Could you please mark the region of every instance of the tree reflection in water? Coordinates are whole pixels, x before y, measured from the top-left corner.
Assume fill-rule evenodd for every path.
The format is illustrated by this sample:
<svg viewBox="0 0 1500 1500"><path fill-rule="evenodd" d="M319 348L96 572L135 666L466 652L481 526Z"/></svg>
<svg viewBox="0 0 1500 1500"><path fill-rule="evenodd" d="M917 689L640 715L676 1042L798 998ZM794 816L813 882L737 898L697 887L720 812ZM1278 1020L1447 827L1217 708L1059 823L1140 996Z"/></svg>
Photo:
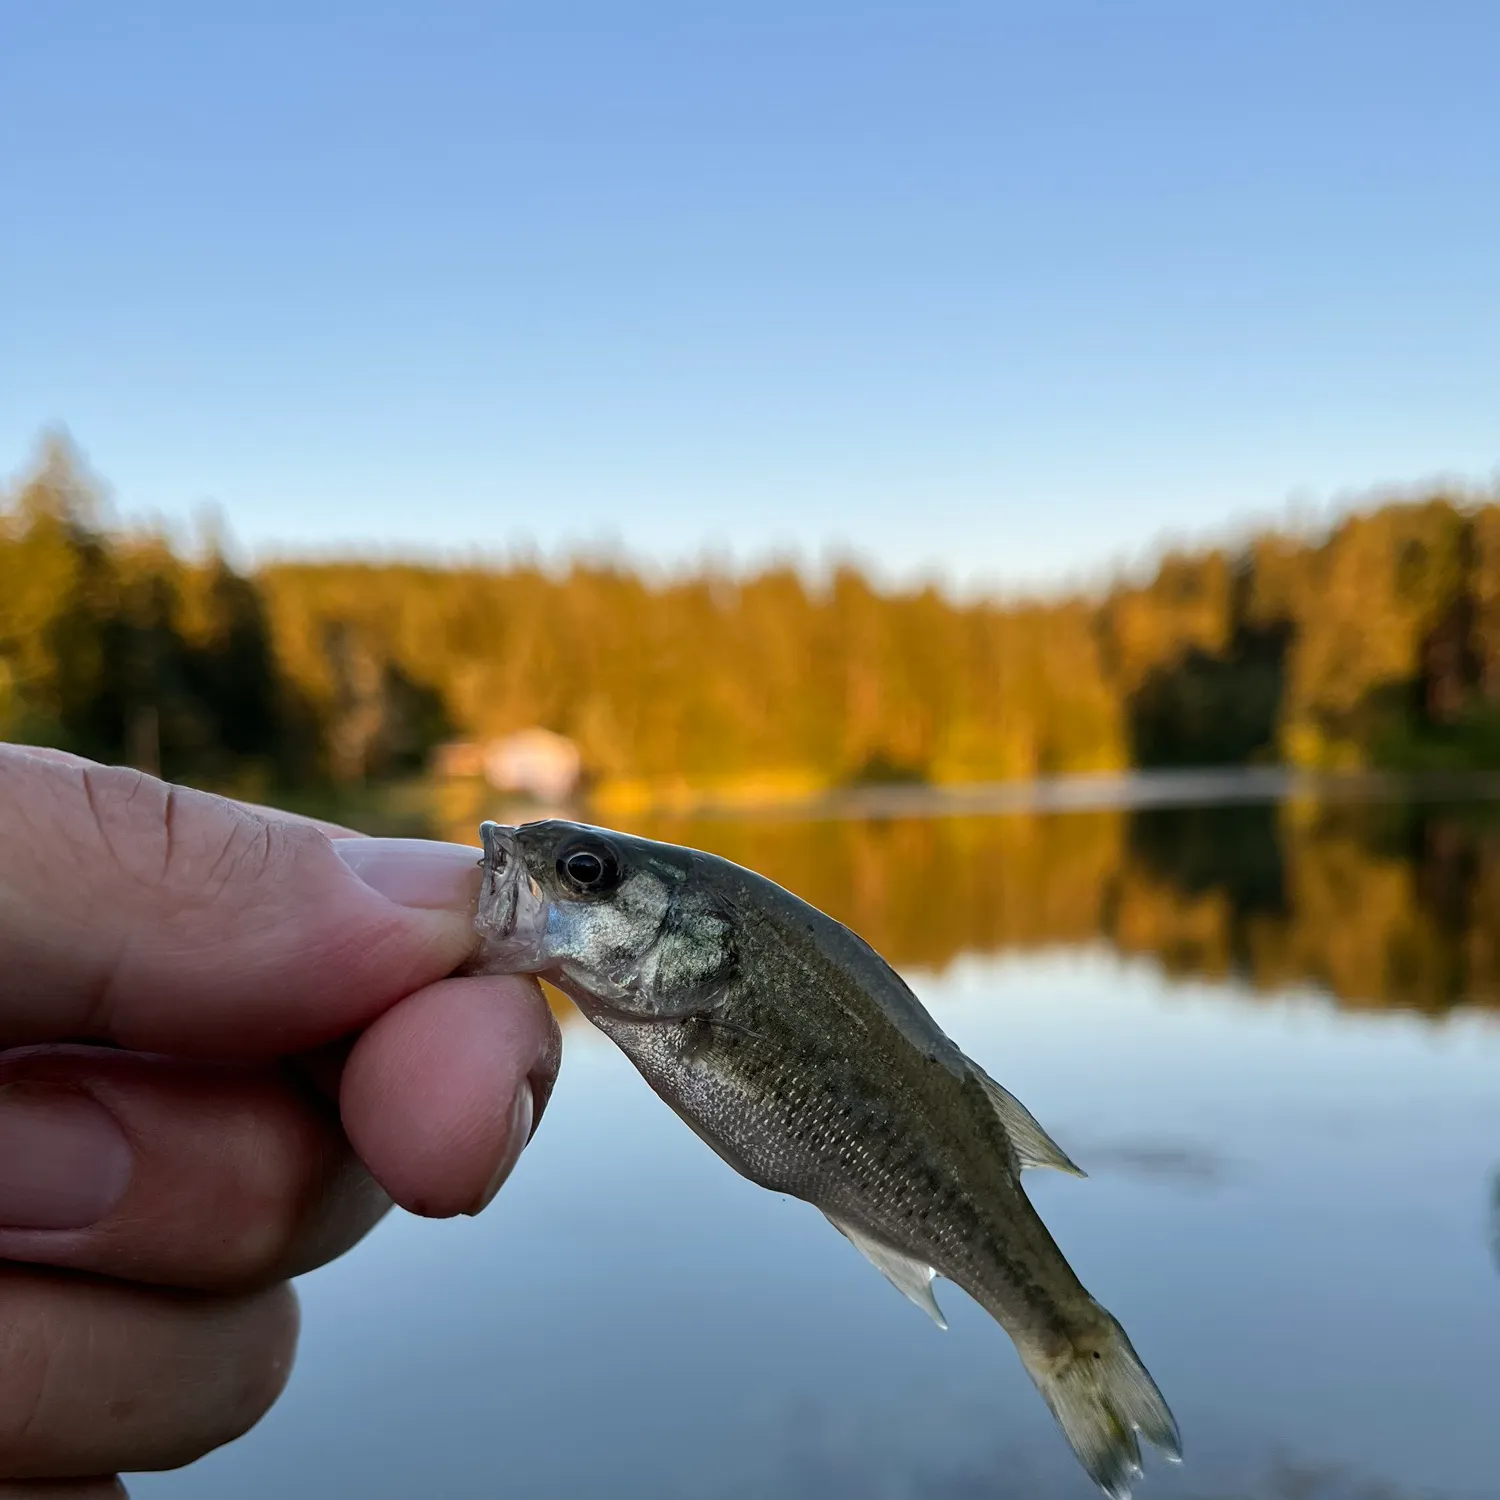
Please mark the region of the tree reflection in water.
<svg viewBox="0 0 1500 1500"><path fill-rule="evenodd" d="M1347 1007L1405 1009L1435 1015L1466 1005L1500 1008L1500 810L1492 806L1324 805L1286 803L1059 814L809 821L760 819L640 820L635 829L652 836L711 849L767 874L855 928L898 966L941 971L962 955L1107 943L1123 956L1152 958L1175 978L1236 979L1259 991L1314 986Z"/></svg>
<svg viewBox="0 0 1500 1500"><path fill-rule="evenodd" d="M618 820L628 831L714 851L769 876L854 928L898 967L940 973L963 956L1106 945L1124 958L1154 960L1172 979L1238 982L1253 993L1313 988L1347 1009L1410 1011L1437 1017L1461 1007L1500 1008L1500 803L1322 804L1295 802L998 815L823 819L780 817L635 818ZM479 813L439 821L445 837L474 843Z"/></svg>

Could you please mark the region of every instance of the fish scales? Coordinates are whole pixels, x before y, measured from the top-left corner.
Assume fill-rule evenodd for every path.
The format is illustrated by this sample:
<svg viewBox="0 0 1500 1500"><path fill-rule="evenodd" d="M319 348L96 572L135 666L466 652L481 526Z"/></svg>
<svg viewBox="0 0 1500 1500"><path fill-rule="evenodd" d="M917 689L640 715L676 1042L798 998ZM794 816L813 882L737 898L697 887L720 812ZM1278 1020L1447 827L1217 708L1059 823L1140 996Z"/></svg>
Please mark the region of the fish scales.
<svg viewBox="0 0 1500 1500"><path fill-rule="evenodd" d="M1004 1327L1087 1471L1114 1500L1125 1500L1140 1469L1138 1431L1174 1459L1181 1453L1174 1420L1120 1326L1083 1288L1021 1187L1020 1171L1036 1164L1077 1171L1026 1110L959 1050L885 961L851 931L765 878L709 854L550 819L512 829L484 825L485 874L477 922L483 941L480 967L541 974L562 988L628 1056L652 1088L729 1164L755 1183L815 1204L898 1288L941 1321L929 1284L939 1274L965 1289Z"/></svg>
<svg viewBox="0 0 1500 1500"><path fill-rule="evenodd" d="M823 1079L827 1111L809 1111L794 1090L781 1100L771 1088L760 1130L764 1137L802 1141L807 1155L780 1178L752 1161L740 1169L766 1187L807 1199L877 1233L887 1217L906 1223L906 1248L920 1250L939 1273L961 1286L1010 1327L1024 1327L1055 1342L1067 1338L1045 1279L1050 1272L1070 1299L1087 1297L1030 1204L999 1163L1009 1151L1003 1129L972 1076L955 1077L937 1058L916 1051L818 943L820 925L811 919L778 922L761 917L750 923L743 971L732 983L721 1009L723 1038L699 1063L732 1079L737 1057L760 1046L773 1067L796 1057L798 1076ZM996 1197L1009 1225L1021 1221L1028 1232L1020 1238L987 1221L982 1205ZM856 1066L844 1041L854 1023L867 1047L863 1066ZM795 1006L765 1004L766 994L799 997ZM899 1142L911 1153L907 1162L892 1159Z"/></svg>

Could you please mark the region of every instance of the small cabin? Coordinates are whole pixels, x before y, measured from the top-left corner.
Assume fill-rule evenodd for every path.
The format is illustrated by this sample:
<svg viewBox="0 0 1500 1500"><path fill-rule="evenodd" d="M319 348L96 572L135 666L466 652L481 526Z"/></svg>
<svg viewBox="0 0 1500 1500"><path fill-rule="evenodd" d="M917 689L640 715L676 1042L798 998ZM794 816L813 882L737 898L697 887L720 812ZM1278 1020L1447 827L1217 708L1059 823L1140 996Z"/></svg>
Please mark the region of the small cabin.
<svg viewBox="0 0 1500 1500"><path fill-rule="evenodd" d="M543 728L533 727L487 743L483 753L483 776L497 790L527 796L544 803L561 803L570 800L578 790L582 771L581 753L570 739Z"/></svg>

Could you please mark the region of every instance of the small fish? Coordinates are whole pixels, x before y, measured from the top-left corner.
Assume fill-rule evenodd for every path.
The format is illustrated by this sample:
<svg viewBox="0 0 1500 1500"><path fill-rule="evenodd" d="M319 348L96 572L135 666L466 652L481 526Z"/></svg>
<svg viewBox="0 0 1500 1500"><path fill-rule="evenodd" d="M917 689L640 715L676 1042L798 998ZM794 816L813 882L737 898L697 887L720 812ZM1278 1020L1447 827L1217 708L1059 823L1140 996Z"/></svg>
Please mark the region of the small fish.
<svg viewBox="0 0 1500 1500"><path fill-rule="evenodd" d="M948 1038L893 969L849 929L754 872L709 854L564 821L550 820L513 827L483 824L484 872L477 916L483 970L537 973L561 989L621 1048L656 1092L731 1166L757 1184L813 1203L902 1292L945 1328L931 1285L938 1274L960 1285L1003 1326L1086 1471L1113 1500L1127 1500L1141 1464L1137 1432L1175 1461L1182 1451L1175 1420L1120 1325L1081 1285L1019 1185L1023 1169L1044 1166L1083 1176L1025 1108Z"/></svg>

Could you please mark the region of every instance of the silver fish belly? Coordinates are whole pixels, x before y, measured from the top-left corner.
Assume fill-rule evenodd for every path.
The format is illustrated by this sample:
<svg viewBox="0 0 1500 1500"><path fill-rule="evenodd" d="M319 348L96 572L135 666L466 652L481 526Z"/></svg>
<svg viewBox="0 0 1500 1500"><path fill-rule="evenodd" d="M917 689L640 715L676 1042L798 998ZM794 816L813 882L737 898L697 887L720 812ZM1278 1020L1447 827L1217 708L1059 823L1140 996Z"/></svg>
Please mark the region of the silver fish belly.
<svg viewBox="0 0 1500 1500"><path fill-rule="evenodd" d="M478 915L482 967L537 973L557 985L624 1051L654 1090L729 1164L750 1180L814 1204L904 1293L943 1325L930 1283L940 1274L964 1289L1004 1327L1085 1469L1107 1495L1126 1500L1140 1471L1139 1433L1175 1460L1181 1445L1170 1410L1117 1322L1082 1287L1020 1186L1021 1171L1042 1165L1082 1175L1024 1108L949 1039L892 968L850 930L761 876L708 854L551 819L514 828L484 824L485 871Z"/></svg>

